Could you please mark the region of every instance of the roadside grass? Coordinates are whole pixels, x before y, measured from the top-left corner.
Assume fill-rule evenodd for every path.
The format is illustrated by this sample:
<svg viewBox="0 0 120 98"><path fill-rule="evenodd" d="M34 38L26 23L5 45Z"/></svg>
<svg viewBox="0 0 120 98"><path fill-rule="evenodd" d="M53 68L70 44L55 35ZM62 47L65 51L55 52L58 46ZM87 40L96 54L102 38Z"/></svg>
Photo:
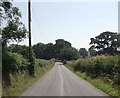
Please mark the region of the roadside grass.
<svg viewBox="0 0 120 98"><path fill-rule="evenodd" d="M35 68L35 77L30 77L28 74L24 73L17 73L14 75L12 75L10 74L11 79L12 83L12 85L8 87L4 87L2 93L3 96L18 96L28 88L31 86L38 80L46 73L52 68L54 64L54 60L48 60L50 61L46 60L37 60L38 63L36 63Z"/></svg>
<svg viewBox="0 0 120 98"><path fill-rule="evenodd" d="M86 80L93 85L107 94L112 97L116 98L120 98L120 86L116 85L111 85L110 83L106 82L99 78L95 78L93 79L89 76L86 75L86 73L82 73L79 71L74 71L74 69L70 66L66 64L65 66L79 77L85 80Z"/></svg>

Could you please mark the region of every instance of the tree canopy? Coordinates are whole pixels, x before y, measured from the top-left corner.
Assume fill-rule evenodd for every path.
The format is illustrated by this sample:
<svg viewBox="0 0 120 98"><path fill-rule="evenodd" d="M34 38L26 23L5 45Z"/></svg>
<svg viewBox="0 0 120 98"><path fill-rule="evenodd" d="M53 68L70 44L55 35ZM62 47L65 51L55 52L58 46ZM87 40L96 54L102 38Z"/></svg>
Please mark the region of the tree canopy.
<svg viewBox="0 0 120 98"><path fill-rule="evenodd" d="M37 58L44 59L49 59L54 58L64 60L64 59L67 60L75 59L79 58L79 54L77 50L71 46L71 43L62 39L57 39L55 44L49 43L48 44L38 43L35 45L33 45L33 49L35 53Z"/></svg>
<svg viewBox="0 0 120 98"><path fill-rule="evenodd" d="M79 53L82 58L86 58L88 55L88 51L84 48L80 48Z"/></svg>
<svg viewBox="0 0 120 98"><path fill-rule="evenodd" d="M20 21L21 15L21 14L20 10L16 7L14 7L10 1L10 0L7 1L9 2L5 2L1 1L0 13L1 23L1 25L3 20L4 24L4 27L2 24L2 26L0 36L2 36L1 41L3 44L3 48L8 42L12 41L16 41L19 42L23 40L23 39L27 37L27 31L24 24Z"/></svg>
<svg viewBox="0 0 120 98"><path fill-rule="evenodd" d="M120 48L120 34L108 31L104 32L94 38L91 38L90 46L91 44L92 46L91 45L92 49L96 49L98 55L99 54L114 54L120 52L119 50Z"/></svg>

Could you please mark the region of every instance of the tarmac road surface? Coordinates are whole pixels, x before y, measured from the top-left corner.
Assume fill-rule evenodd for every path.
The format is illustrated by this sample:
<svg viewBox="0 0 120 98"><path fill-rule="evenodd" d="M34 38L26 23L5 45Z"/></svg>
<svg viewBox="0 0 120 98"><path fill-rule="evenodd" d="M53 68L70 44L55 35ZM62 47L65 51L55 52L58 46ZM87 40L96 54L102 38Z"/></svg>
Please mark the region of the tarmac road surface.
<svg viewBox="0 0 120 98"><path fill-rule="evenodd" d="M109 96L103 92L95 87L91 85L91 84L75 75L74 73L69 70L60 62L56 62L53 68L45 75L32 86L25 91L21 96Z"/></svg>

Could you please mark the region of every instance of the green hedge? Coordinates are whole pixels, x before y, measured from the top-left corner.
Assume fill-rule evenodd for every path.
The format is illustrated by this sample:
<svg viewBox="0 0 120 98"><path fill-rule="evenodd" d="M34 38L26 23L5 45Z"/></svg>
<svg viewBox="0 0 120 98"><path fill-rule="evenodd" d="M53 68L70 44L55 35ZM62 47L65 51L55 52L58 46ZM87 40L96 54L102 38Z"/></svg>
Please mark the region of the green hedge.
<svg viewBox="0 0 120 98"><path fill-rule="evenodd" d="M75 71L79 71L84 72L88 75L92 77L90 78L97 78L101 77L102 78L106 81L109 81L114 84L120 84L120 57L119 55L113 56L104 55L100 55L98 56L97 56L85 59L80 59L71 63L71 64Z"/></svg>

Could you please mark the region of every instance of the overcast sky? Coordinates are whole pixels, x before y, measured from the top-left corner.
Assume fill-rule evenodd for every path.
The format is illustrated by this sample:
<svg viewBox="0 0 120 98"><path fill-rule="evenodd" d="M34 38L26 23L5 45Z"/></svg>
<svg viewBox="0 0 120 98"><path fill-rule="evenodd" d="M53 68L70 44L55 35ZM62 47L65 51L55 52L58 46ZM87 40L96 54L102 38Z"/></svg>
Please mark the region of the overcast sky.
<svg viewBox="0 0 120 98"><path fill-rule="evenodd" d="M63 39L69 41L72 45L74 47L78 49L84 47L87 49L89 48L90 38L93 37L94 37L105 31L118 32L118 3L116 2L32 2L32 45L38 43L38 42L47 43L51 42L54 43L56 39ZM14 5L17 6L18 6L22 13L22 20L26 26L27 28L27 2L15 2L14 0ZM28 40L22 42L22 44L27 44L28 46Z"/></svg>

